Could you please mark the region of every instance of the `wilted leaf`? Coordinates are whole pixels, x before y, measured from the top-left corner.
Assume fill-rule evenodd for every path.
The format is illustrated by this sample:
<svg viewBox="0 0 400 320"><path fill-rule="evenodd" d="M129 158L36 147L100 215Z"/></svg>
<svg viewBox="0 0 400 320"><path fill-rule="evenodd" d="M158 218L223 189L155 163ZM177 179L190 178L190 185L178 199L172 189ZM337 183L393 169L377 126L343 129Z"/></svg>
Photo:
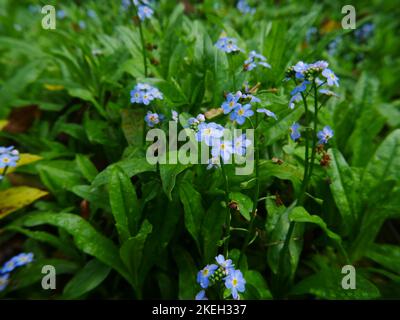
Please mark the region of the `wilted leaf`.
<svg viewBox="0 0 400 320"><path fill-rule="evenodd" d="M31 204L33 202L49 194L45 191L29 187L22 186L20 187L14 187L6 190L0 191L0 219L3 218L11 213Z"/></svg>

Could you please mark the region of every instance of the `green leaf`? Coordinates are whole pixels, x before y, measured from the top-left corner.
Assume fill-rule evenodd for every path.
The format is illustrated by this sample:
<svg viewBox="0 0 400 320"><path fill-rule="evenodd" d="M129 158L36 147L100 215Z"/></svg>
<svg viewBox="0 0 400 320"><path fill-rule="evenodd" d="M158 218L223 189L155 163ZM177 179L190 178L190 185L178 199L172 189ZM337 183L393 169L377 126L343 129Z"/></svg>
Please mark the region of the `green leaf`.
<svg viewBox="0 0 400 320"><path fill-rule="evenodd" d="M320 217L316 215L311 215L306 211L304 207L296 207L290 212L289 217L290 221L300 222L311 223L318 225L325 232L328 237L340 244L341 242L341 237L337 234L331 231L321 217Z"/></svg>
<svg viewBox="0 0 400 320"><path fill-rule="evenodd" d="M104 111L102 107L96 100L93 94L88 90L84 88L67 88L68 92L69 95L92 103L95 107L98 112L104 117L106 116L106 112Z"/></svg>
<svg viewBox="0 0 400 320"><path fill-rule="evenodd" d="M204 217L204 210L202 206L202 201L200 193L196 190L193 187L190 183L185 180L182 180L179 186L179 195L182 203L184 207L185 226L196 242L200 249L200 240L201 224Z"/></svg>
<svg viewBox="0 0 400 320"><path fill-rule="evenodd" d="M6 227L5 230L9 230L11 231L18 232L34 240L48 244L59 250L64 254L73 258L78 259L80 258L79 254L75 247L71 244L64 240L55 236L50 233L43 231L33 231L19 227L15 225L11 224Z"/></svg>
<svg viewBox="0 0 400 320"><path fill-rule="evenodd" d="M372 260L390 270L396 273L400 274L400 268L399 270L400 262L400 247L398 246L387 244L374 244L370 246L366 253L366 257Z"/></svg>
<svg viewBox="0 0 400 320"><path fill-rule="evenodd" d="M111 212L111 209L108 198L104 196L105 191L101 188L94 188L90 186L86 185L77 185L72 188L71 191L72 192L76 195L90 202L90 203L94 210L97 207L105 209L107 212Z"/></svg>
<svg viewBox="0 0 400 320"><path fill-rule="evenodd" d="M34 60L26 63L12 73L12 77L3 82L0 90L0 94L1 108L7 108L13 104L14 100L16 100L19 96L23 94L29 84L34 83L43 71L47 65L40 59L38 60Z"/></svg>
<svg viewBox="0 0 400 320"><path fill-rule="evenodd" d="M46 163L42 163L37 165L37 169L39 173L41 179L48 189L54 193L61 192L65 192L65 190L71 190L74 186L82 184L82 178L80 174L72 166L72 162L64 161L57 161L59 160Z"/></svg>
<svg viewBox="0 0 400 320"><path fill-rule="evenodd" d="M120 161L109 166L104 170L97 175L92 184L93 187L98 187L102 185L107 184L110 179L112 170L116 166L120 167L124 171L128 177L132 178L131 177L143 172L150 172L148 171L155 172L156 166L148 163L145 157L138 157L136 158L128 159Z"/></svg>
<svg viewBox="0 0 400 320"><path fill-rule="evenodd" d="M252 210L253 206L253 201L246 195L242 193L238 192L231 192L229 195L230 200L236 202L238 206L239 211L246 220L250 221L250 214Z"/></svg>
<svg viewBox="0 0 400 320"><path fill-rule="evenodd" d="M312 294L319 298L336 300L349 299L353 300L357 299L375 299L379 297L380 293L377 287L364 277L358 272L356 272L356 289L349 289L347 290L343 289L341 284L342 280L345 275L341 273L341 269L332 267L325 266L322 270L311 276L304 279L293 288L291 294L295 295Z"/></svg>
<svg viewBox="0 0 400 320"><path fill-rule="evenodd" d="M121 126L124 133L125 138L129 145L136 146L142 146L144 140L143 137L143 128L144 124L143 120L145 115L142 110L138 109L130 110L132 109L122 109L121 112L121 122L122 120Z"/></svg>
<svg viewBox="0 0 400 320"><path fill-rule="evenodd" d="M342 219L342 223L345 229L348 232L353 229L358 218L358 212L355 205L359 202L359 200L357 180L355 175L338 149L329 149L328 151L331 161L327 171L331 182L330 187L333 197L341 215Z"/></svg>
<svg viewBox="0 0 400 320"><path fill-rule="evenodd" d="M214 259L217 254L218 250L218 241L222 238L223 230L223 226L225 222L225 211L221 204L219 200L215 200L205 214L201 228L201 232L203 243L203 261L206 265L210 261Z"/></svg>
<svg viewBox="0 0 400 320"><path fill-rule="evenodd" d="M296 191L300 189L301 183L303 176L302 170L295 166L286 162L280 164L276 163L271 160L260 160L259 165L259 172L261 184L266 183L270 177L275 177L282 180L287 180L291 181L293 186ZM253 183L242 183L240 188L247 189L253 187Z"/></svg>
<svg viewBox="0 0 400 320"><path fill-rule="evenodd" d="M146 240L153 229L151 224L145 219L139 231L135 237L130 238L121 246L120 250L120 254L121 258L125 265L128 269L131 276L133 286L138 297L141 298L141 290L142 284L144 280L140 273L140 269L144 252L144 248Z"/></svg>
<svg viewBox="0 0 400 320"><path fill-rule="evenodd" d="M177 264L179 272L179 288L178 299L183 300L193 300L200 288L196 281L196 275L198 271L194 262L191 255L185 250L179 246L175 246L173 249L173 255Z"/></svg>
<svg viewBox="0 0 400 320"><path fill-rule="evenodd" d="M78 167L83 176L87 179L88 182L92 182L94 179L98 174L97 168L94 165L90 160L89 158L83 155L79 154L77 154L75 159Z"/></svg>
<svg viewBox="0 0 400 320"><path fill-rule="evenodd" d="M86 253L97 258L100 261L118 271L123 277L129 281L126 269L119 256L118 249L112 241L94 229L92 225L78 215L67 213L40 213L27 216L23 222L25 226L32 227L45 224L49 224L63 229L73 236L74 241L77 248Z"/></svg>
<svg viewBox="0 0 400 320"><path fill-rule="evenodd" d="M79 267L76 263L71 261L58 259L38 259L26 266L17 270L16 272L11 275L12 282L9 288L6 289L9 291L13 291L25 288L39 282L43 279L44 275L42 271L43 266L48 265L53 266L56 270L57 275L69 274L73 274L78 271ZM34 289L39 290L43 290L42 286L38 284Z"/></svg>
<svg viewBox="0 0 400 320"><path fill-rule="evenodd" d="M272 299L272 295L264 278L258 271L252 270L248 270L244 275L244 277L246 281L246 290L244 294L244 298L247 299L268 300ZM255 292L256 294L251 295L250 292Z"/></svg>
<svg viewBox="0 0 400 320"><path fill-rule="evenodd" d="M115 166L112 171L109 186L109 195L112 212L120 238L121 243L123 243L129 238L137 232L141 215L140 209L135 190L130 179L120 167Z"/></svg>
<svg viewBox="0 0 400 320"><path fill-rule="evenodd" d="M95 259L93 259L86 264L66 285L63 292L63 298L68 299L75 299L93 290L105 280L109 274L112 269L108 266L107 266Z"/></svg>
<svg viewBox="0 0 400 320"><path fill-rule="evenodd" d="M172 191L175 186L177 176L182 172L193 165L189 164L185 164L187 165L179 164L180 163L172 165L173 164L160 164L160 175L162 183L163 189L169 200L171 200L172 199L171 194Z"/></svg>
<svg viewBox="0 0 400 320"><path fill-rule="evenodd" d="M285 241L288 236L288 232L291 224L289 217L293 207L288 207L279 217L274 228L268 238L268 244L269 248L267 253L268 263L273 273L278 274L280 278L292 279L296 271L303 244L304 223L295 223L294 228L288 243L288 248L287 252L283 252ZM282 266L280 266L280 262L282 262Z"/></svg>
<svg viewBox="0 0 400 320"><path fill-rule="evenodd" d="M366 167L365 173L369 174L375 181L379 183L383 181L392 179L398 181L400 180L400 129L397 129L388 135L378 148L373 157Z"/></svg>

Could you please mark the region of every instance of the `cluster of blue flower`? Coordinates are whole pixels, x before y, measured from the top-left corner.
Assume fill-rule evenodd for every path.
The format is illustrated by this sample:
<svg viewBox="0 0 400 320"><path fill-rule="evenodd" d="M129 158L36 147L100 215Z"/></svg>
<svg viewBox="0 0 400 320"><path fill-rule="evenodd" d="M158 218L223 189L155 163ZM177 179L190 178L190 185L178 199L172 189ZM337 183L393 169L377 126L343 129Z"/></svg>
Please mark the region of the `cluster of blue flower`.
<svg viewBox="0 0 400 320"><path fill-rule="evenodd" d="M135 103L140 104L149 105L152 100L158 99L162 100L163 96L161 92L156 88L148 84L144 83L138 83L130 93L131 95L131 103Z"/></svg>
<svg viewBox="0 0 400 320"><path fill-rule="evenodd" d="M142 104L148 106L152 101L157 99L162 100L164 95L156 88L146 83L138 83L130 93L131 97L131 103ZM145 121L149 127L153 127L161 122L164 118L164 116L151 111L148 111L145 117ZM177 113L173 110L173 119L177 122Z"/></svg>
<svg viewBox="0 0 400 320"><path fill-rule="evenodd" d="M287 76L286 80L293 78L296 82L301 81L291 92L291 98L289 102L289 107L293 109L296 103L306 98L304 93L307 89L307 86L315 82L315 86L319 88L323 87L325 84L330 87L335 86L339 87L339 79L332 70L328 68L328 62L322 60L309 64L300 61L295 65L289 68L287 72ZM322 130L317 133L317 136L320 144L326 144L334 135L333 131L329 126L325 126ZM298 123L294 123L290 128L290 138L295 141L300 138L300 126ZM335 93L325 88L319 89L320 94L331 96L336 96ZM321 80L318 76L322 76L325 80Z"/></svg>
<svg viewBox="0 0 400 320"><path fill-rule="evenodd" d="M221 106L223 110L224 114L230 114L230 120L235 121L240 125L243 125L246 119L254 115L252 108L252 104L261 102L261 100L254 96L248 93L242 93L240 90L235 93L229 93ZM273 112L265 108L256 109L258 113L263 113L270 117L277 119L277 116Z"/></svg>
<svg viewBox="0 0 400 320"><path fill-rule="evenodd" d="M26 265L32 262L34 257L33 253L21 253L17 255L16 255L6 262L0 270L0 292L4 290L7 286L9 282L10 273L15 269L22 266Z"/></svg>
<svg viewBox="0 0 400 320"><path fill-rule="evenodd" d="M249 54L249 56L247 60L245 60L244 65L244 70L246 71L250 71L257 67L257 65L259 65L266 68L271 68L271 65L266 62L267 61L266 57L260 54L253 50Z"/></svg>
<svg viewBox="0 0 400 320"><path fill-rule="evenodd" d="M17 150L12 146L8 147L0 147L0 169L10 168L11 167L15 167L20 158L18 150ZM4 176L0 175L0 180L2 180Z"/></svg>
<svg viewBox="0 0 400 320"><path fill-rule="evenodd" d="M294 78L298 81L302 82L294 88L291 92L291 98L289 102L289 106L292 110L295 106L295 102L298 102L302 100L301 94L307 89L307 85L311 84L313 79L317 83L318 87L320 87L326 84L331 87L332 86L339 86L339 79L332 70L328 68L328 62L322 60L311 64L304 63L303 61L298 62L297 64L289 68L287 72L287 79ZM326 94L330 94L330 91L325 89L320 89L320 93ZM325 78L325 82L319 79L318 74Z"/></svg>
<svg viewBox="0 0 400 320"><path fill-rule="evenodd" d="M319 140L318 143L320 144L324 144L328 143L328 140L332 138L334 135L334 133L330 126L325 126L322 130L317 133L317 136ZM290 128L290 136L293 141L295 141L301 137L300 129L300 125L301 124L294 122Z"/></svg>
<svg viewBox="0 0 400 320"><path fill-rule="evenodd" d="M267 63L267 58L261 54L257 53L256 51L252 50L249 54L248 58L244 61L243 68L244 71L250 71L256 68L258 65L267 68L271 68L270 64ZM226 53L233 53L244 52L244 50L238 47L237 43L237 39L228 37L222 37L218 39L215 45L216 47Z"/></svg>
<svg viewBox="0 0 400 320"><path fill-rule="evenodd" d="M224 281L226 287L231 293L232 297L236 300L240 299L239 292L242 293L245 291L246 280L244 278L240 270L235 270L234 265L231 259L227 259L222 255L218 255L215 259L218 264L211 264L206 266L198 272L197 277L197 281L202 289L195 297L196 300L207 300L204 289L206 289L220 281Z"/></svg>
<svg viewBox="0 0 400 320"><path fill-rule="evenodd" d="M234 53L243 52L243 50L237 46L237 39L228 37L223 37L219 38L215 45L216 47L224 52L229 53Z"/></svg>
<svg viewBox="0 0 400 320"><path fill-rule="evenodd" d="M237 9L243 14L251 14L251 15L255 13L256 11L256 9L251 7L250 6L246 0L239 0L237 3Z"/></svg>
<svg viewBox="0 0 400 320"><path fill-rule="evenodd" d="M251 141L247 139L245 134L240 135L232 140L223 138L225 129L222 125L212 122L208 123L204 122L199 122L198 117L197 117L195 122L190 127L196 131L196 140L199 142L204 142L207 146L211 147L211 153L212 157L209 161L208 169L219 166L221 157L224 163L228 162L233 154L240 156L244 156L246 152L246 148L251 144Z"/></svg>

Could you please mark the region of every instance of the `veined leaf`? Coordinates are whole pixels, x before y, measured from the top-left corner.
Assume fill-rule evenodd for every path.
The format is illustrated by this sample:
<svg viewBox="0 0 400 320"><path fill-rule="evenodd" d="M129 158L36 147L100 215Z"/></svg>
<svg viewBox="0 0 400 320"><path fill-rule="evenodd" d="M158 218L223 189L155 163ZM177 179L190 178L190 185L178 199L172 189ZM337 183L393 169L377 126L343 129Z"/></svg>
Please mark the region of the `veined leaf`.
<svg viewBox="0 0 400 320"><path fill-rule="evenodd" d="M49 224L63 229L67 232L72 235L76 246L85 253L95 257L100 261L116 270L126 279L130 281L127 271L119 255L118 249L112 241L100 233L88 222L79 216L74 214L66 213L40 213L27 216L24 221L24 225L28 227L32 227L45 224Z"/></svg>
<svg viewBox="0 0 400 320"><path fill-rule="evenodd" d="M246 220L250 221L250 216L253 206L253 202L250 197L242 193L238 192L231 192L229 195L230 200L236 202L238 206L238 209L241 214Z"/></svg>
<svg viewBox="0 0 400 320"><path fill-rule="evenodd" d="M366 252L366 256L370 259L392 271L400 274L400 247L398 246L386 244L374 244L369 247L368 251Z"/></svg>
<svg viewBox="0 0 400 320"><path fill-rule="evenodd" d="M138 297L141 298L141 288L144 278L140 276L140 269L144 252L144 248L146 240L149 235L152 231L152 225L146 220L145 220L136 236L130 238L121 246L120 251L120 255L122 260L129 271L135 291Z"/></svg>
<svg viewBox="0 0 400 320"><path fill-rule="evenodd" d="M357 180L353 172L338 149L329 149L328 153L331 159L330 165L328 168L328 172L331 182L330 187L333 197L341 215L343 227L349 232L353 229L358 217L357 204L359 200Z"/></svg>
<svg viewBox="0 0 400 320"><path fill-rule="evenodd" d="M324 268L315 274L303 280L293 288L291 294L295 295L304 294L312 294L319 298L326 299L371 299L375 299L379 297L380 293L377 287L358 272L356 272L356 289L343 290L341 283L344 276L341 272L342 269L326 266Z"/></svg>
<svg viewBox="0 0 400 320"><path fill-rule="evenodd" d="M291 221L300 222L312 223L318 225L325 232L327 236L335 241L340 244L341 242L341 237L337 234L331 231L321 217L320 217L316 215L311 215L306 211L304 207L296 207L289 213L289 218Z"/></svg>
<svg viewBox="0 0 400 320"><path fill-rule="evenodd" d="M137 232L140 219L140 209L135 190L130 179L120 167L115 166L112 171L111 177L109 185L110 203L118 232L120 237L121 243L124 243L129 238Z"/></svg>
<svg viewBox="0 0 400 320"><path fill-rule="evenodd" d="M178 298L181 300L193 300L197 292L198 285L196 281L196 274L198 271L192 257L189 253L179 246L175 246L173 249L173 255L177 264L179 271L179 291Z"/></svg>
<svg viewBox="0 0 400 320"><path fill-rule="evenodd" d="M98 174L92 183L93 187L98 187L102 185L107 184L111 176L112 171L115 166L119 166L126 174L129 178L140 173L145 172L151 171L155 171L155 165L149 164L145 157L141 158L136 158L123 160L113 164L109 166L104 170Z"/></svg>
<svg viewBox="0 0 400 320"><path fill-rule="evenodd" d="M94 179L98 174L98 172L96 168L89 158L83 155L79 154L77 154L75 159L79 169L84 177L89 181L87 182L92 182Z"/></svg>
<svg viewBox="0 0 400 320"><path fill-rule="evenodd" d="M163 189L165 193L171 201L171 193L173 189L175 186L177 176L192 165L190 164L182 165L184 164L161 164L160 167L160 175L163 187Z"/></svg>
<svg viewBox="0 0 400 320"><path fill-rule="evenodd" d="M93 259L86 264L66 285L63 292L63 298L69 299L73 299L78 298L83 295L93 290L105 280L109 274L111 270L111 268L95 259Z"/></svg>
<svg viewBox="0 0 400 320"><path fill-rule="evenodd" d="M194 239L199 247L200 249L200 238L201 224L204 217L204 210L202 206L202 201L200 193L198 193L188 181L182 180L179 186L179 193L181 201L184 207L185 217L185 224L187 229Z"/></svg>

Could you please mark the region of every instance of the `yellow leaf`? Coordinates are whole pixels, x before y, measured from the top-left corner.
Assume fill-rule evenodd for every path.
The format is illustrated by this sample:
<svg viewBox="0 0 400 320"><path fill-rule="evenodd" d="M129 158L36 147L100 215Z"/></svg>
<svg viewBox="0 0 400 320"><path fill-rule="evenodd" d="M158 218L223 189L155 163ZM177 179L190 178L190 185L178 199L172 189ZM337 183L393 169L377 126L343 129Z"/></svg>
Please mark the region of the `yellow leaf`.
<svg viewBox="0 0 400 320"><path fill-rule="evenodd" d="M44 88L50 91L59 91L64 89L64 86L62 85L56 85L48 84L44 84Z"/></svg>
<svg viewBox="0 0 400 320"><path fill-rule="evenodd" d="M25 186L21 186L19 187L14 187L6 190L0 191L0 219L1 219L13 212L18 210L24 207L29 205L40 198L48 194L48 192L38 189Z"/></svg>
<svg viewBox="0 0 400 320"><path fill-rule="evenodd" d="M11 172L15 171L16 168L22 166L35 162L42 159L42 157L35 155L22 153L21 155L20 153L20 159L17 163L17 166L12 168L8 168L7 173L11 173ZM2 175L4 171L4 169L0 169L0 175Z"/></svg>
<svg viewBox="0 0 400 320"><path fill-rule="evenodd" d="M8 121L6 120L0 120L0 132L8 123Z"/></svg>

